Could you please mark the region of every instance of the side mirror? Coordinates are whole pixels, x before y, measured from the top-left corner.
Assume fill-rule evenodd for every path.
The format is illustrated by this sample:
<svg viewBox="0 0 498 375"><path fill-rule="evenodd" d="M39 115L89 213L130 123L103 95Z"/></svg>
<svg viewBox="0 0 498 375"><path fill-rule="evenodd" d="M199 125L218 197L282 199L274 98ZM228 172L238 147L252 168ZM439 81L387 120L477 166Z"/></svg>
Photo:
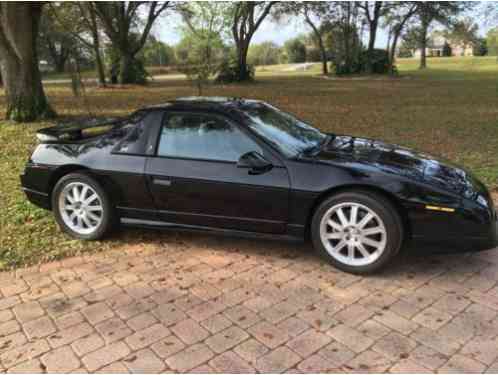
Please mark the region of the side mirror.
<svg viewBox="0 0 498 375"><path fill-rule="evenodd" d="M248 173L253 175L260 174L264 173L272 169L273 165L260 154L256 151L252 151L244 154L239 158L237 165L238 168L245 168L249 169Z"/></svg>

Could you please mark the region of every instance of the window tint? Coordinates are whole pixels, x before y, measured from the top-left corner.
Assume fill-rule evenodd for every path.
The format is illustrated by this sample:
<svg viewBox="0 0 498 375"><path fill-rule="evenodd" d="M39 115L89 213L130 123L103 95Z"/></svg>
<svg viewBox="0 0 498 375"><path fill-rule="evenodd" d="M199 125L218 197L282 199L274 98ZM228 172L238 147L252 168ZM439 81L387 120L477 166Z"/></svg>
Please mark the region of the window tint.
<svg viewBox="0 0 498 375"><path fill-rule="evenodd" d="M115 152L129 154L143 154L145 149L145 144L147 141L145 134L145 127L144 114L138 113L123 121L123 124L115 130L117 137L121 137L125 134L123 141L116 147Z"/></svg>
<svg viewBox="0 0 498 375"><path fill-rule="evenodd" d="M261 148L246 135L226 121L213 116L190 114L176 114L169 117L161 132L158 150L158 155L186 158L228 161L236 162L240 156L249 151L256 151L262 154Z"/></svg>
<svg viewBox="0 0 498 375"><path fill-rule="evenodd" d="M254 131L271 143L285 155L289 157L292 157L309 148L318 146L327 136L309 125L301 121L293 116L267 104L252 104L243 110L249 119L248 126Z"/></svg>

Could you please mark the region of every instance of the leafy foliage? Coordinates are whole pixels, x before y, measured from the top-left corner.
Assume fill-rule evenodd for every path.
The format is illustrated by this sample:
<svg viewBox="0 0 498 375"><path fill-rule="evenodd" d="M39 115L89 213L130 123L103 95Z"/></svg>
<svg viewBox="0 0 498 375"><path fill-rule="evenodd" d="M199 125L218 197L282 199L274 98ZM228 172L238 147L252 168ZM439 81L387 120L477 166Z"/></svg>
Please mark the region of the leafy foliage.
<svg viewBox="0 0 498 375"><path fill-rule="evenodd" d="M306 47L300 38L294 38L285 42L284 46L285 52L286 50L287 59L289 63L302 63L306 61Z"/></svg>
<svg viewBox="0 0 498 375"><path fill-rule="evenodd" d="M177 59L179 63L179 69L197 86L199 95L202 95L202 88L209 82L209 78L216 73L221 63L227 55L227 51L222 36L226 26L226 4L220 3L215 3L205 2L203 3L189 3L182 11L186 26L181 29L182 39L177 48Z"/></svg>
<svg viewBox="0 0 498 375"><path fill-rule="evenodd" d="M106 57L107 61L106 65L110 68L109 73L110 78L111 76L111 83L116 84L119 82L119 78L121 74L122 66L121 61L122 57L121 52L117 49L111 44L108 48L106 52ZM128 72L133 78L134 83L139 84L147 84L148 73L145 69L143 59L145 58L140 54L133 57L127 65Z"/></svg>
<svg viewBox="0 0 498 375"><path fill-rule="evenodd" d="M493 56L498 56L498 27L496 27L496 28L489 30L486 36L486 42L488 51L488 55Z"/></svg>
<svg viewBox="0 0 498 375"><path fill-rule="evenodd" d="M253 76L250 76L251 69L247 66L247 56L252 38L272 9L277 3L276 1L258 2L241 1L239 2L231 2L227 11L229 23L229 27L231 31L236 51L237 67L239 76L237 81L249 81L253 79Z"/></svg>
<svg viewBox="0 0 498 375"><path fill-rule="evenodd" d="M160 2L155 1L149 2L138 2L92 2L95 13L103 27L104 32L111 42L114 49L118 51L120 56L119 81L122 84L135 83L143 83L142 64L136 57L145 44L150 33L152 27L157 18L173 6L170 1ZM145 13L147 17L140 18L141 11ZM112 69L116 70L115 65Z"/></svg>
<svg viewBox="0 0 498 375"><path fill-rule="evenodd" d="M271 65L278 64L281 60L281 48L276 44L272 42L264 42L259 44L254 44L250 46L248 54L248 62L250 65L257 66Z"/></svg>
<svg viewBox="0 0 498 375"><path fill-rule="evenodd" d="M370 73L371 74L384 74L388 73L389 69L389 56L387 51L382 49L374 49L370 55L369 55L367 50L362 51L359 56L359 59L352 66L348 67L343 64L335 67L337 75L356 74ZM370 60L370 66L369 63L369 58Z"/></svg>
<svg viewBox="0 0 498 375"><path fill-rule="evenodd" d="M358 69L353 66L357 65L360 52L363 48L360 39L358 30L354 24L348 22L344 22L344 20L340 20L332 23L329 22L322 25L324 29L324 43L331 56L334 65L336 69L336 74L351 74Z"/></svg>
<svg viewBox="0 0 498 375"><path fill-rule="evenodd" d="M176 62L175 53L173 48L167 44L157 39L151 35L148 39L141 53L143 57L144 64L148 66L163 66L174 65Z"/></svg>
<svg viewBox="0 0 498 375"><path fill-rule="evenodd" d="M478 38L474 44L473 49L473 55L476 56L486 56L488 53L487 42L486 38Z"/></svg>
<svg viewBox="0 0 498 375"><path fill-rule="evenodd" d="M219 68L215 81L217 83L221 83L225 84L230 83L234 83L248 81L253 81L255 76L255 70L251 65L247 64L245 65L244 69L246 69L244 73L243 72L244 79L241 80L240 67L236 61L228 59L226 59Z"/></svg>
<svg viewBox="0 0 498 375"><path fill-rule="evenodd" d="M452 24L448 32L445 33L446 38L450 40L452 43L463 46L464 48L477 42L478 38L478 34L479 26L473 22L473 20L469 18L465 18Z"/></svg>

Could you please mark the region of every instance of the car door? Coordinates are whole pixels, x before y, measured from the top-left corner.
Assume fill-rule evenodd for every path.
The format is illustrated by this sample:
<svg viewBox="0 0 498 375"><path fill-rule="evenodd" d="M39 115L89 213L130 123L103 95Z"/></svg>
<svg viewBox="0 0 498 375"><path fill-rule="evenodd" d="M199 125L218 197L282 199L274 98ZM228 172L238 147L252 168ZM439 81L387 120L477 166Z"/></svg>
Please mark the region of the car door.
<svg viewBox="0 0 498 375"><path fill-rule="evenodd" d="M225 228L264 233L284 233L289 213L289 179L286 169L274 154L242 128L223 116L207 113L178 112L166 114L159 132L156 154L147 159L146 168L150 189L161 221L198 226ZM261 173L254 174L246 168L239 168L237 162L240 156L250 151L255 151L271 162L274 167Z"/></svg>

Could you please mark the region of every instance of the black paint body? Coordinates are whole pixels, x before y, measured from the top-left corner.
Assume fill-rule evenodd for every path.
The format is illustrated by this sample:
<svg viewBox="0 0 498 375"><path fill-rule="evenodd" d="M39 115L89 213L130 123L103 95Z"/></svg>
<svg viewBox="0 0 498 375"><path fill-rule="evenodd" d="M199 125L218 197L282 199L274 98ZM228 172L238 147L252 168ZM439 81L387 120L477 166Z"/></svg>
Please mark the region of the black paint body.
<svg viewBox="0 0 498 375"><path fill-rule="evenodd" d="M337 135L318 155L288 159L245 126L244 106L251 106L250 101L232 100L219 101L193 100L182 100L140 110L142 132L139 144L131 154L118 151L127 133L120 131L113 131L93 138L76 141L58 141L42 143L34 151L21 178L22 186L29 200L39 206L50 210L50 194L57 180L66 173L84 170L96 178L109 194L123 223L142 226L164 226L168 225L258 233L280 237L305 238L314 210L329 194L348 189L367 189L389 198L400 213L404 222L407 244L416 245L416 250L432 249L440 251L476 251L496 247L496 213L490 196L484 185L463 168L405 148L368 139ZM215 114L223 117L237 126L259 144L273 167L262 174L251 174L247 169L238 167L237 163L156 156L157 141L163 121L170 114L184 111ZM454 208L454 212L433 211L426 209L426 205ZM56 128L48 128L45 133L57 132Z"/></svg>

